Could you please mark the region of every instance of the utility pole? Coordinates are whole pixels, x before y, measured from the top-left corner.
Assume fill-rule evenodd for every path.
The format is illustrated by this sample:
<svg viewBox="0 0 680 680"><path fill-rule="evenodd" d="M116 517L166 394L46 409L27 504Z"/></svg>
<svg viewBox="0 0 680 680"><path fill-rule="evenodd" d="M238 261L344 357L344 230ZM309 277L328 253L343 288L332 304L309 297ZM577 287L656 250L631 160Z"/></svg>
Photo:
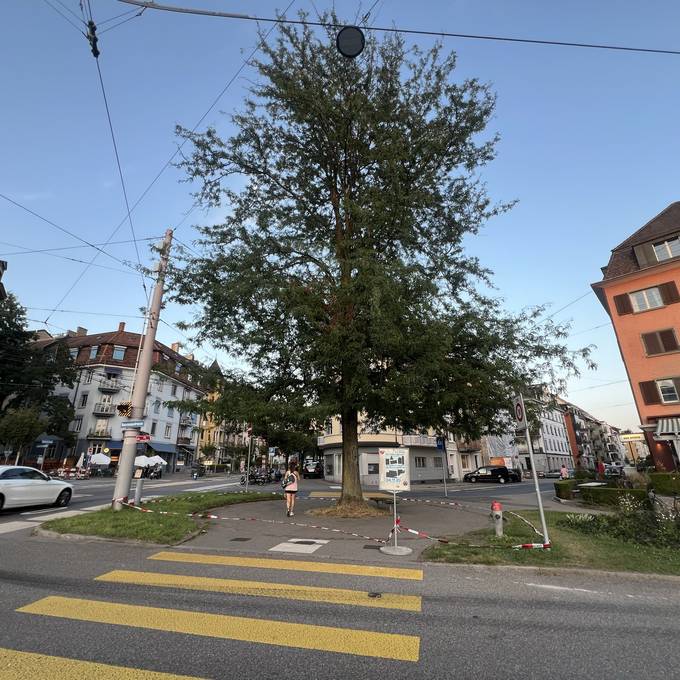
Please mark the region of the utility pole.
<svg viewBox="0 0 680 680"><path fill-rule="evenodd" d="M154 343L160 315L165 275L167 267L173 232L168 228L163 242L158 271L157 281L153 291L146 332L141 350L137 371L133 387L131 402L131 421L143 420L152 363ZM130 489L137 446L137 436L141 427L127 427L124 431L122 448L112 503L113 510L118 511L123 508L122 502L127 502Z"/></svg>

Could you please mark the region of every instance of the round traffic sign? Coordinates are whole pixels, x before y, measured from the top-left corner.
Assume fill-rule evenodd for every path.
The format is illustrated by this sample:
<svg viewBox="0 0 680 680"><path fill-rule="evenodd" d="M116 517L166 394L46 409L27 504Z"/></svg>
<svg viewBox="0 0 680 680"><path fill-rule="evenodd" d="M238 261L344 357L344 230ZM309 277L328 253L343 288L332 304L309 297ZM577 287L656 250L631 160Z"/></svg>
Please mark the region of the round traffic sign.
<svg viewBox="0 0 680 680"><path fill-rule="evenodd" d="M515 412L516 420L519 424L524 422L524 411L521 402L517 402L515 405Z"/></svg>
<svg viewBox="0 0 680 680"><path fill-rule="evenodd" d="M344 26L339 32L336 37L336 46L339 52L344 56L351 59L357 57L363 50L365 46L365 38L363 33L357 26Z"/></svg>

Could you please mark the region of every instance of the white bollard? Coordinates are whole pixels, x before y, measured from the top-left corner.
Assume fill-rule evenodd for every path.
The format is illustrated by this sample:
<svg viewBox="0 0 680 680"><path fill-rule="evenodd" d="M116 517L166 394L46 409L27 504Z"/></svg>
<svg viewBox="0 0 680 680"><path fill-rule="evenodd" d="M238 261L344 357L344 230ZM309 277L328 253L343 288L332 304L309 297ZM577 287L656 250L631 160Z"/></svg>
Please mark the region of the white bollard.
<svg viewBox="0 0 680 680"><path fill-rule="evenodd" d="M496 537L503 537L503 521L502 504L497 501L493 501L491 505L492 517L494 522L495 534Z"/></svg>

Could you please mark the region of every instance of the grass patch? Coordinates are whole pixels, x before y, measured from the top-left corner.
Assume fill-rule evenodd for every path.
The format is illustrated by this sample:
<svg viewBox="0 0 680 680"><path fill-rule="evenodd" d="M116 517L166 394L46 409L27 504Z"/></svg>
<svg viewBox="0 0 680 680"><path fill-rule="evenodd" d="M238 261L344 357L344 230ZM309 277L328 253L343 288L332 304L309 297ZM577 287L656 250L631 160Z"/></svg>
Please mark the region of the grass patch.
<svg viewBox="0 0 680 680"><path fill-rule="evenodd" d="M556 525L557 520L566 513L559 512L546 512L551 541L554 547L550 551L534 550L512 550L510 546L521 543L537 542L541 540L526 524L511 516L505 524L505 537L496 539L492 529L477 530L456 538L457 544L438 544L427 549L423 555L426 560L442 562L491 565L517 565L547 567L584 568L608 571L624 571L673 575L680 575L680 550L645 546L604 535L594 536ZM524 516L538 526L538 512L522 512Z"/></svg>
<svg viewBox="0 0 680 680"><path fill-rule="evenodd" d="M310 515L341 518L363 518L382 517L392 514L392 510L387 508L378 507L365 503L345 503L343 504L334 504L328 507L317 508L309 510L305 513Z"/></svg>
<svg viewBox="0 0 680 680"><path fill-rule="evenodd" d="M280 495L219 493L214 491L199 494L190 493L164 497L142 505L152 510L179 513L175 515L163 515L155 513L143 513L131 508L125 508L119 512L114 512L110 508L71 517L51 520L43 524L42 528L60 533L69 533L110 538L130 539L156 543L171 544L179 542L197 529L206 525L209 521L187 516L188 513L201 512L214 508L235 504L276 499L280 501Z"/></svg>

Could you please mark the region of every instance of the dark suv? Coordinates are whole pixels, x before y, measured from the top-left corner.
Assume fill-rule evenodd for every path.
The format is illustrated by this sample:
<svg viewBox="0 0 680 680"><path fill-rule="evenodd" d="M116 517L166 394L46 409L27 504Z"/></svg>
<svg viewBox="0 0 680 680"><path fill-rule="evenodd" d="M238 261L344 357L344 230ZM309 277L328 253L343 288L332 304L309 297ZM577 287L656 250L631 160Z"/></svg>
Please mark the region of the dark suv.
<svg viewBox="0 0 680 680"><path fill-rule="evenodd" d="M490 465L481 467L474 471L464 475L463 481L475 483L478 482L493 482L503 484L509 482L519 482L521 479L517 472L504 466L495 466Z"/></svg>

